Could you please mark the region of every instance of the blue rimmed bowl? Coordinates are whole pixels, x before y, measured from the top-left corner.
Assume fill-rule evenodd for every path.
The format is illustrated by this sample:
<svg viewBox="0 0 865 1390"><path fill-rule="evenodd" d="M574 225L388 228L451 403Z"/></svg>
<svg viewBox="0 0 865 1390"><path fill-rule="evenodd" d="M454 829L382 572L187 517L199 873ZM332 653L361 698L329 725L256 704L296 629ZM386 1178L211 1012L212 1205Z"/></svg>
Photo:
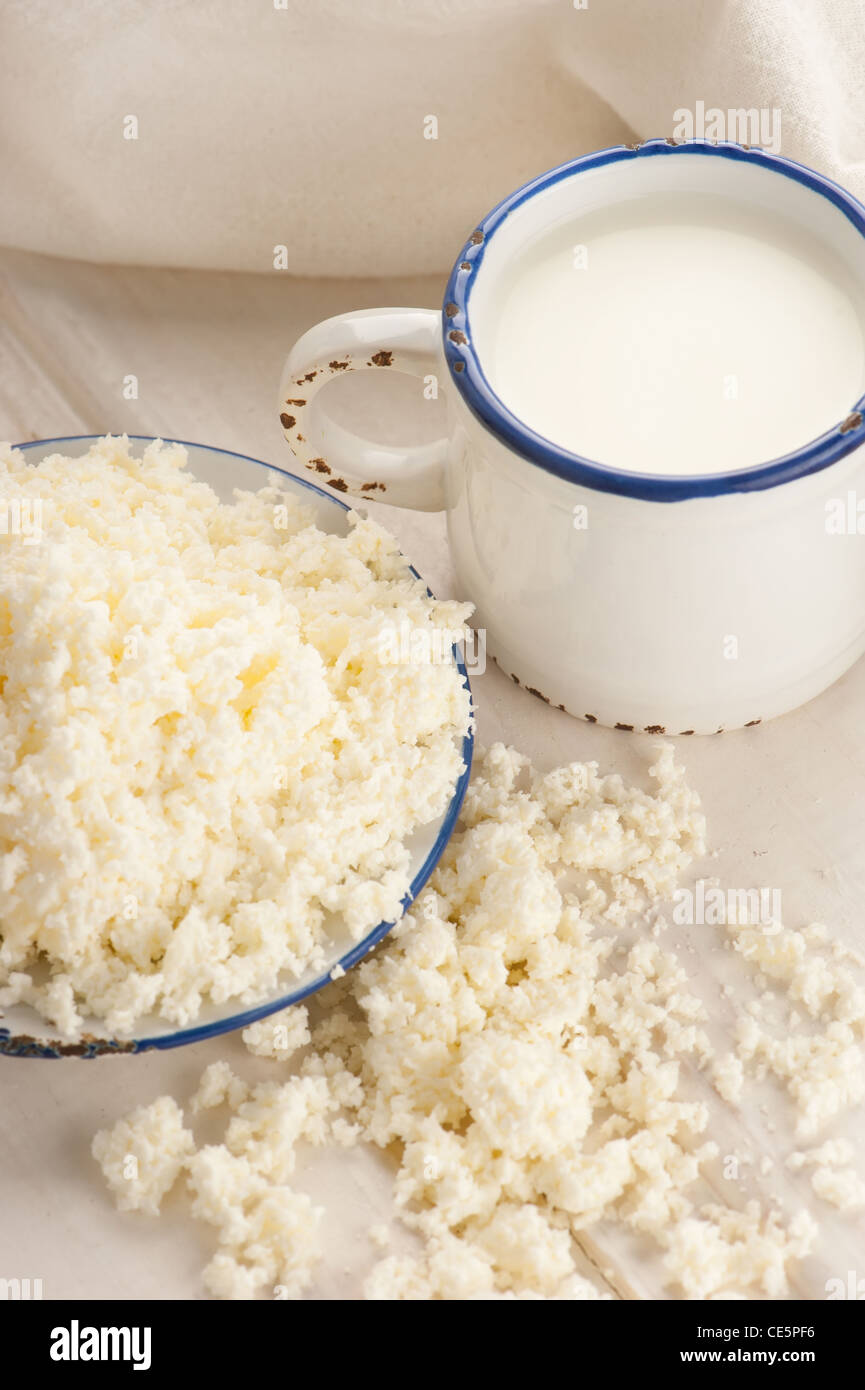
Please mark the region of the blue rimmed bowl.
<svg viewBox="0 0 865 1390"><path fill-rule="evenodd" d="M20 1057L90 1057L171 1048L236 1030L307 998L328 983L335 968L348 971L388 934L395 922L381 922L358 943L337 923L328 931L326 968L311 970L299 978L283 979L273 996L250 1008L238 1011L236 1002L204 1005L194 1026L172 1031L156 1015L146 1016L136 1027L136 1037L127 1039L110 1038L97 1021L89 1022L81 1042L68 1043L52 1036L50 1027L29 1005L17 1005L0 1012L0 1053ZM231 501L233 489L257 490L265 486L277 486L300 497L311 509L316 526L331 534L346 535L349 508L335 496L272 465L233 452L186 441L172 441L182 443L188 452L188 467L195 476L212 486L223 500ZM430 877L453 831L469 780L473 747L473 734L470 727L462 741L463 771L443 816L414 832L408 843L411 859L411 884L402 904L407 908ZM19 446L33 464L55 452L75 456L85 453L99 436L72 436L31 442ZM469 684L465 663L456 647L452 656L468 690ZM153 442L150 436L129 436L143 445Z"/></svg>

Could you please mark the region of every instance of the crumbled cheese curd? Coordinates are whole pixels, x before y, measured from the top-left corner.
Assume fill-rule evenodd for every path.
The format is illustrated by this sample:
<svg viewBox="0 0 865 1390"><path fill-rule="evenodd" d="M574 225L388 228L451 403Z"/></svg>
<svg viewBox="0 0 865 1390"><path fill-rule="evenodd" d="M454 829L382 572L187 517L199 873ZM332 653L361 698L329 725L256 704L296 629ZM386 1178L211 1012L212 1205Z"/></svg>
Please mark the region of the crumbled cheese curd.
<svg viewBox="0 0 865 1390"><path fill-rule="evenodd" d="M810 1166L838 1167L850 1162L854 1157L855 1152L851 1141L842 1138L828 1140L818 1148L806 1151L796 1151L789 1155L785 1165L795 1171Z"/></svg>
<svg viewBox="0 0 865 1390"><path fill-rule="evenodd" d="M822 1032L779 1036L752 1017L742 1017L736 1027L739 1057L753 1069L759 1079L771 1072L786 1088L796 1108L796 1134L803 1138L810 1138L836 1117L865 1099L865 1075L861 1048L853 1031L846 1023L830 1022Z"/></svg>
<svg viewBox="0 0 865 1390"><path fill-rule="evenodd" d="M672 1230L666 1262L675 1273L687 1297L701 1299L717 1296L720 1291L744 1294L754 1287L771 1299L781 1297L788 1289L786 1267L790 1260L803 1258L812 1248L817 1232L816 1224L807 1212L799 1212L784 1230L775 1211L763 1214L757 1202L750 1202L742 1213L715 1205L704 1208L704 1220L685 1219Z"/></svg>
<svg viewBox="0 0 865 1390"><path fill-rule="evenodd" d="M786 1166L795 1171L812 1167L811 1184L817 1196L844 1211L865 1209L865 1182L855 1169L842 1166L850 1163L856 1155L852 1142L843 1138L829 1139L820 1147L805 1151L795 1151L787 1157Z"/></svg>
<svg viewBox="0 0 865 1390"><path fill-rule="evenodd" d="M380 951L326 991L326 1009L312 1025L305 1009L288 1011L281 1052L258 1024L247 1038L256 1054L282 1059L309 1045L294 1076L234 1092L224 1142L184 1157L197 1214L218 1228L219 1252L204 1274L214 1297L298 1295L311 1286L320 1252L320 1212L291 1188L299 1145L371 1143L395 1160L394 1194L401 1221L422 1244L416 1253L388 1253L389 1228L373 1226L369 1238L383 1253L364 1281L366 1299L594 1299L609 1295L578 1269L579 1247L597 1222L615 1223L656 1243L673 1296L712 1300L786 1296L789 1266L809 1254L817 1234L813 1216L748 1201L742 1210L703 1200L697 1184L717 1155L708 1104L691 1097L685 1068L704 1069L725 1100L738 1105L749 1073L777 1077L788 1089L799 1134L810 1135L862 1099L864 1013L851 953L830 940L824 927L723 927L763 993L740 1012L733 1031L738 1050L714 1055L703 1030L705 1012L674 955L661 948L650 927L692 858L704 853L704 828L697 801L665 745L652 769L655 787L647 793L580 763L539 776L521 755L498 744L478 759L459 825L429 885ZM809 1170L813 1193L846 1212L865 1206L865 1183L851 1166L853 1147L845 1138L788 1157L790 1171ZM770 1028L767 1007L780 999L800 1005L806 1016ZM229 1073L210 1068L198 1094L228 1096ZM261 1250L259 1205L274 1193L273 1230ZM120 1122L116 1141L102 1137L103 1153L129 1147L129 1122ZM626 933L636 912L650 929L634 939ZM757 1163L764 1178L773 1166L765 1154ZM115 1163L106 1173L116 1193Z"/></svg>
<svg viewBox="0 0 865 1390"><path fill-rule="evenodd" d="M617 1222L660 1246L671 1292L689 1298L777 1297L786 1290L787 1266L807 1253L814 1239L814 1224L804 1212L785 1219L752 1203L743 1211L699 1203L690 1191L718 1149L706 1139L709 1107L689 1095L680 1064L710 1062L702 1007L677 960L648 935L618 954L620 928L670 895L691 859L704 851L703 816L667 746L658 753L651 793L601 775L592 763L537 776L522 756L497 744L479 759L459 825L432 880L384 947L328 992L329 1010L312 1029L312 1050L294 1077L255 1088L228 1123L224 1145L202 1150L203 1168L226 1176L206 1183L190 1162L197 1214L222 1229L220 1262L205 1275L217 1296L246 1297L269 1286L284 1249L259 1263L250 1252L247 1209L291 1180L297 1143L338 1142L345 1131L397 1157L393 1189L401 1219L423 1242L419 1254L388 1254L377 1262L364 1283L367 1299L592 1299L607 1295L577 1269L577 1245L596 1221ZM315 1261L317 1218L311 1208L302 1233L291 1226L307 1274L279 1272L294 1290L309 1286ZM384 1246L384 1231L375 1227L370 1238ZM727 1064L738 1087L740 1068Z"/></svg>
<svg viewBox="0 0 865 1390"><path fill-rule="evenodd" d="M811 1183L816 1195L843 1211L858 1211L865 1208L865 1182L854 1169L837 1169L833 1167L818 1167L811 1176Z"/></svg>
<svg viewBox="0 0 865 1390"><path fill-rule="evenodd" d="M345 537L318 530L305 503L275 488L237 495L229 505L187 471L182 446L156 442L136 461L126 439L106 438L77 460L54 455L32 466L21 452L0 448L0 491L7 502L43 502L40 543L3 538L0 582L0 1005L28 1001L68 1040L80 1036L84 1014L103 1021L111 1035L128 1036L145 1013L182 1027L194 1021L204 1001L254 1004L325 959L323 937L331 914L338 914L354 940L400 913L410 879L409 834L444 812L462 767L460 739L470 720L469 696L454 665L433 660L434 642L418 643L410 664L389 661L382 640L397 621L430 632L461 629L471 608L432 600L385 530L353 514Z"/></svg>
<svg viewBox="0 0 865 1390"><path fill-rule="evenodd" d="M286 1061L310 1042L308 1011L304 1005L296 1005L269 1016L249 1026L242 1031L242 1038L250 1052L256 1055Z"/></svg>
<svg viewBox="0 0 865 1390"><path fill-rule="evenodd" d="M369 1228L368 1234L369 1238L376 1247L382 1250L386 1250L391 1243L391 1233L390 1229L386 1223L377 1223Z"/></svg>
<svg viewBox="0 0 865 1390"><path fill-rule="evenodd" d="M319 1227L323 1213L306 1194L261 1175L248 1159L235 1157L222 1145L204 1148L189 1161L189 1185L193 1195L192 1214L216 1227L218 1250L204 1269L204 1284L215 1297L226 1299L250 1299L265 1291L274 1297L295 1298L308 1286L322 1253Z"/></svg>
<svg viewBox="0 0 865 1390"><path fill-rule="evenodd" d="M220 1060L211 1064L205 1069L198 1087L189 1105L193 1115L205 1110L227 1105L234 1111L248 1098L248 1088L245 1082L234 1074L227 1062Z"/></svg>
<svg viewBox="0 0 865 1390"><path fill-rule="evenodd" d="M162 1096L148 1106L140 1107L118 1122L111 1130L101 1131L93 1138L92 1151L120 1210L138 1210L157 1215L163 1198L178 1178L195 1146L192 1132L183 1126L183 1112L172 1097Z"/></svg>
<svg viewBox="0 0 865 1390"><path fill-rule="evenodd" d="M735 1060L761 1078L771 1075L787 1089L796 1109L796 1133L804 1138L813 1136L834 1118L865 1099L865 1069L862 1046L865 1035L865 991L848 966L859 963L855 953L830 939L825 925L816 922L797 931L775 922L770 928L727 924L726 929L735 949L747 963L759 987L768 978L787 1001L804 1006L804 1019L793 1009L783 1031L769 1020L777 997L767 989L738 1020L736 1027L737 1054L723 1062L727 1077L733 1077Z"/></svg>
<svg viewBox="0 0 865 1390"><path fill-rule="evenodd" d="M711 1069L712 1081L720 1096L730 1104L737 1106L741 1101L745 1080L744 1062L735 1053L728 1053L714 1060Z"/></svg>

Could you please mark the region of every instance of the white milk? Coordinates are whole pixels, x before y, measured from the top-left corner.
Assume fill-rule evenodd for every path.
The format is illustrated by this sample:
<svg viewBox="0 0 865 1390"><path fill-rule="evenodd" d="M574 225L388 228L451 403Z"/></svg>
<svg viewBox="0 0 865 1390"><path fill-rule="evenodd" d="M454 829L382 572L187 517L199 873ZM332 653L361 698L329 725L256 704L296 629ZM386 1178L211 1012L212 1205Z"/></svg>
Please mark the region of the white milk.
<svg viewBox="0 0 865 1390"><path fill-rule="evenodd" d="M510 410L541 435L581 455L619 469L668 474L699 474L752 466L796 450L843 419L865 388L865 340L862 287L837 260L806 232L764 210L711 194L650 195L595 211L558 228L527 248L507 271L498 294L492 348L483 365L492 386Z"/></svg>

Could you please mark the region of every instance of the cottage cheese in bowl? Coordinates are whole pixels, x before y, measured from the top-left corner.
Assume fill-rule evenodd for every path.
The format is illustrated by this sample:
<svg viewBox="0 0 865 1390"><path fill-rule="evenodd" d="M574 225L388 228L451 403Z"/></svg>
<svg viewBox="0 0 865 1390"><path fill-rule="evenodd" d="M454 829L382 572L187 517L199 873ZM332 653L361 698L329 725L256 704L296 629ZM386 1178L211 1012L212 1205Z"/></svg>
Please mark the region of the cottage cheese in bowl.
<svg viewBox="0 0 865 1390"><path fill-rule="evenodd" d="M7 1050L24 1050L19 1034L100 1050L98 1039L167 1044L238 1024L305 993L383 934L431 868L458 807L467 771L470 698L463 670L441 657L442 635L462 629L468 606L434 601L385 531L294 479L249 460L194 448L194 474L181 444L108 439L79 443L76 458L45 448L0 453L0 492L7 526L0 536L0 1006ZM409 629L415 641L393 641Z"/></svg>

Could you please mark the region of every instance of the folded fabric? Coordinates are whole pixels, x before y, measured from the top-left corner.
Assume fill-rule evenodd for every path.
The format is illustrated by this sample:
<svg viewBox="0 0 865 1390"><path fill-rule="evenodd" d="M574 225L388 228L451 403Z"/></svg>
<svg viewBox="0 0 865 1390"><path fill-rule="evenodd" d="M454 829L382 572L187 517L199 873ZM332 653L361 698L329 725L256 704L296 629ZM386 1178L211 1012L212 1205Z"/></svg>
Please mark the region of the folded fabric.
<svg viewBox="0 0 865 1390"><path fill-rule="evenodd" d="M0 244L94 260L316 275L379 276L444 270L479 217L521 181L565 159L622 140L673 133L676 109L706 106L780 109L782 151L822 169L865 194L865 108L858 85L865 49L865 15L856 0L726 0L475 0L212 0L204 5L172 0L80 0L68 7L51 0L4 0L0 116L3 150Z"/></svg>

